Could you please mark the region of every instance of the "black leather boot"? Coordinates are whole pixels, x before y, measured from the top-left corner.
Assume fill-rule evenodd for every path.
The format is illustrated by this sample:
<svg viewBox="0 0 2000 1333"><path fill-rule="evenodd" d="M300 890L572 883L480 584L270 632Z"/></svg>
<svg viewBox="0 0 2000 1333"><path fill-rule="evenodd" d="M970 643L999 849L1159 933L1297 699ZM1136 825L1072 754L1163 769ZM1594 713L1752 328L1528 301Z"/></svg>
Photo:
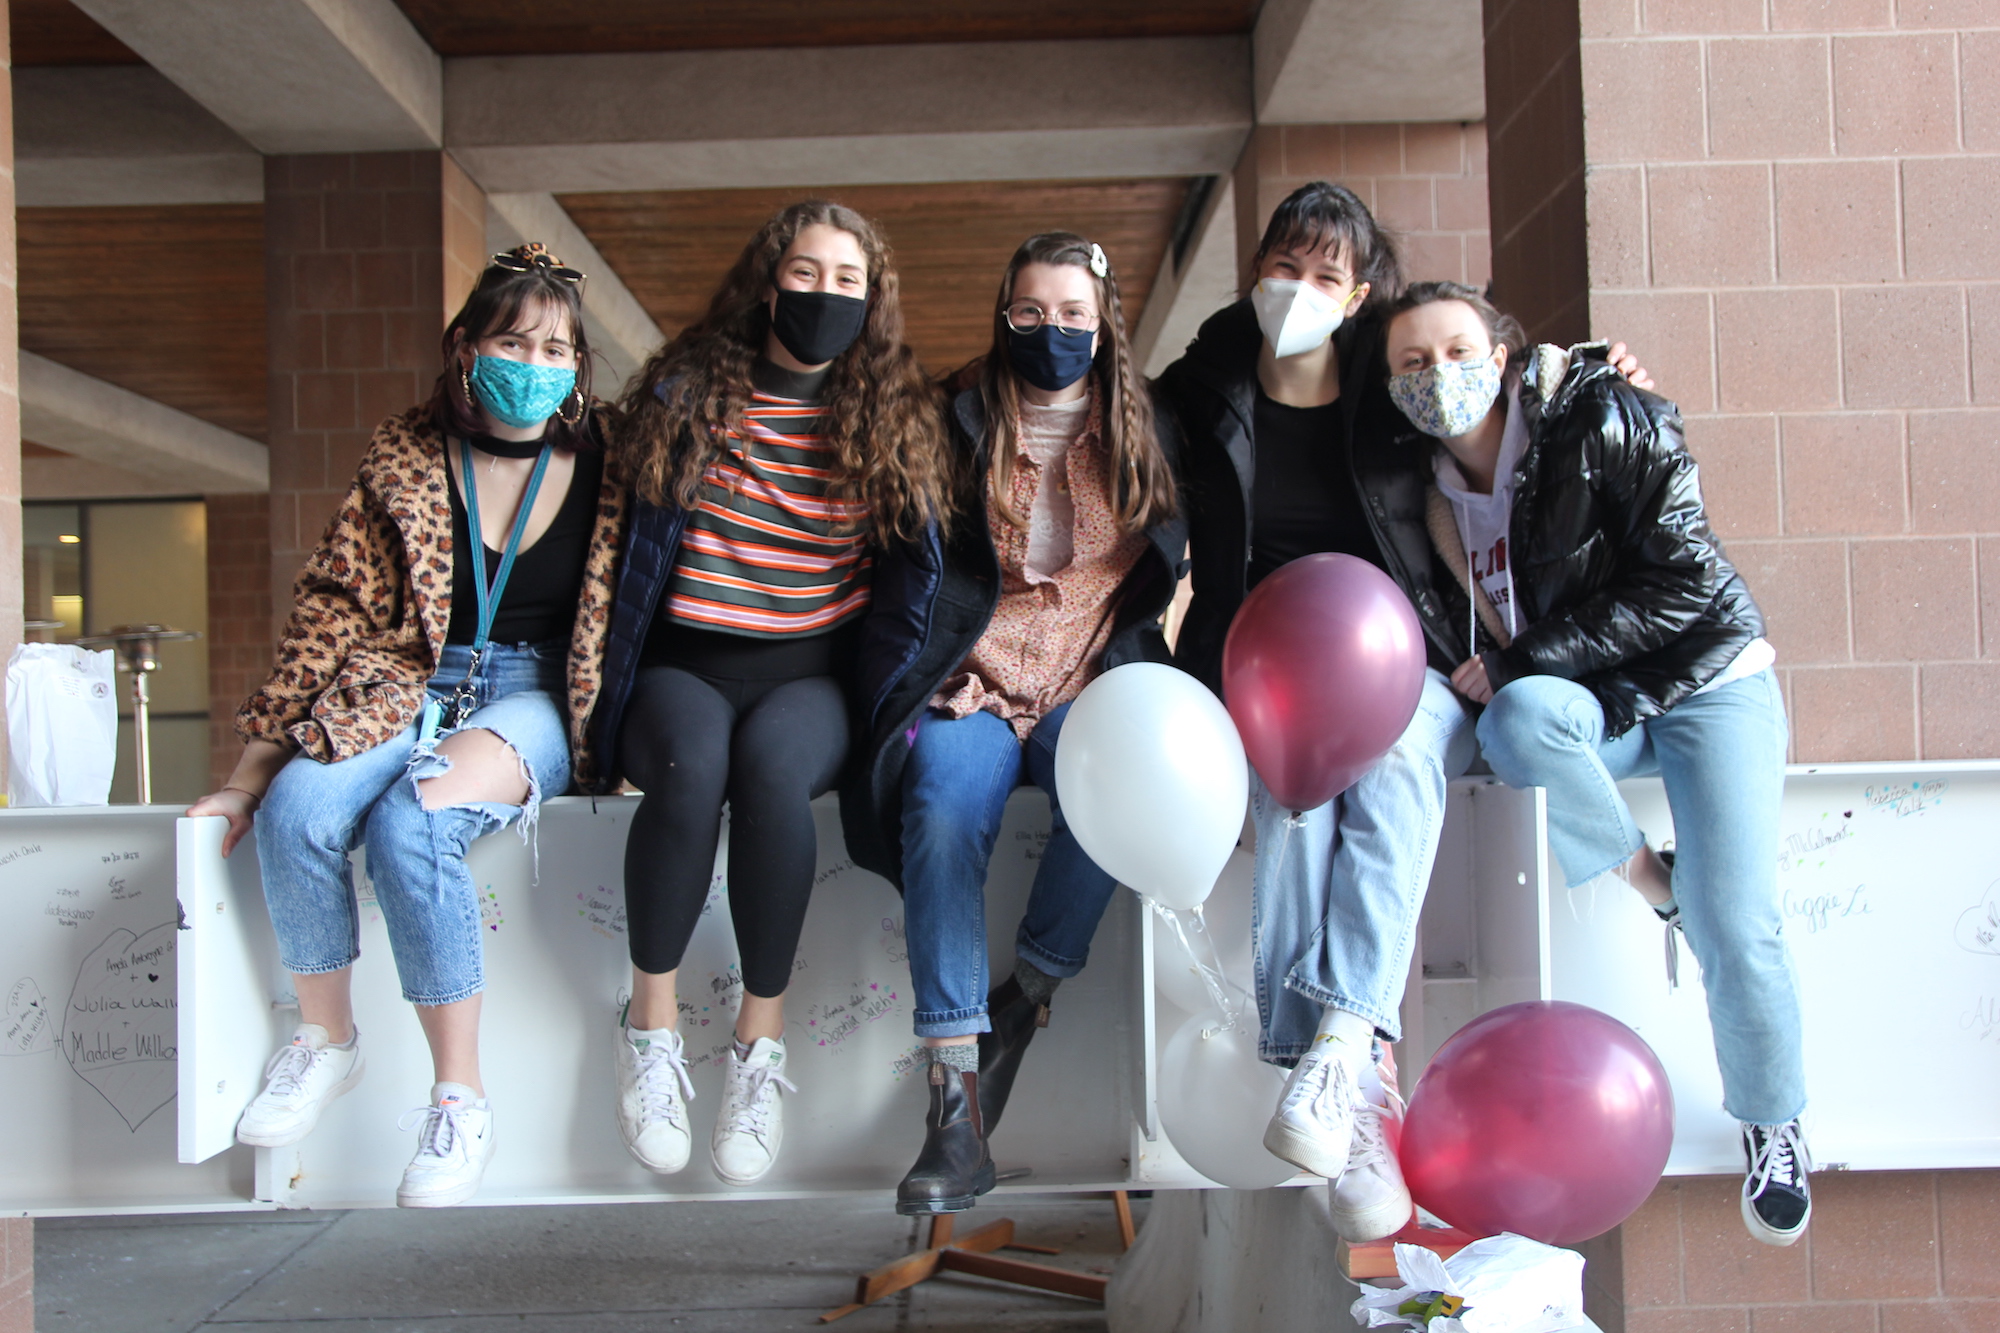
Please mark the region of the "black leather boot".
<svg viewBox="0 0 2000 1333"><path fill-rule="evenodd" d="M980 1076L975 1073L955 1071L940 1063L930 1064L930 1107L926 1118L927 1138L916 1162L898 1187L896 1212L903 1215L950 1213L973 1208L977 1197L994 1188L996 1171L989 1153L979 1111Z"/></svg>
<svg viewBox="0 0 2000 1333"><path fill-rule="evenodd" d="M978 1036L980 1074L979 1091L982 1122L989 1137L994 1132L1008 1099L1025 1051L1036 1032L1048 1025L1050 1014L1048 1005L1031 1001L1023 992L1017 980L1011 976L988 996L987 1005L991 1030Z"/></svg>

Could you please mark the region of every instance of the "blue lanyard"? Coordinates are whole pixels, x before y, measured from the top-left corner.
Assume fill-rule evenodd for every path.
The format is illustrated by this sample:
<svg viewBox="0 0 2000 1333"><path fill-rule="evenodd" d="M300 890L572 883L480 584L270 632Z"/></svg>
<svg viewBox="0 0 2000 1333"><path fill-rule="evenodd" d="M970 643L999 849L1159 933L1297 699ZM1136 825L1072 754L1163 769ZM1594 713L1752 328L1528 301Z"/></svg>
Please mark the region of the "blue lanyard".
<svg viewBox="0 0 2000 1333"><path fill-rule="evenodd" d="M543 446L524 492L498 568L489 584L485 574L485 551L471 444L460 440L462 473L466 488L466 507L475 587L477 595L477 623L467 675L454 692L451 708L442 725L448 728L460 725L476 706L476 692L473 683L489 641L490 630L552 454L551 446Z"/></svg>

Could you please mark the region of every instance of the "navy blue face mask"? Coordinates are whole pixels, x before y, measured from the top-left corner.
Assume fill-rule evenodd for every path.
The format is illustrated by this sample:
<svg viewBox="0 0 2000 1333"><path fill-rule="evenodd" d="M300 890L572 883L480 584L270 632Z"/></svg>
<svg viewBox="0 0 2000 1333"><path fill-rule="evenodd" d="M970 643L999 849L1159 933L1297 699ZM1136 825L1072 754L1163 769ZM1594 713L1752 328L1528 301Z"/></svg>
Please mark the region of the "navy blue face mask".
<svg viewBox="0 0 2000 1333"><path fill-rule="evenodd" d="M1069 332L1052 323L1045 323L1032 331L1024 333L1009 327L1007 331L1009 361L1017 373L1031 385L1048 392L1058 392L1080 381L1089 371L1093 360L1094 331Z"/></svg>

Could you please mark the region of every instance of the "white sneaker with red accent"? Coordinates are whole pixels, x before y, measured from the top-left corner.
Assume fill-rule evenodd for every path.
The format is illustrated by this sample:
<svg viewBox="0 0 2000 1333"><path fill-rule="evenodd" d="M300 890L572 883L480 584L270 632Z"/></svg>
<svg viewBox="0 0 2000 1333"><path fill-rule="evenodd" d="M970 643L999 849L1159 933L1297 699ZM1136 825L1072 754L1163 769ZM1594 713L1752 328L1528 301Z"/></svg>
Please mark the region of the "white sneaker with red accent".
<svg viewBox="0 0 2000 1333"><path fill-rule="evenodd" d="M419 1130L418 1151L403 1175L397 1194L398 1207L448 1207L464 1203L476 1193L496 1145L493 1109L468 1086L443 1082L433 1086L431 1103L406 1113L398 1127L407 1129L415 1125Z"/></svg>
<svg viewBox="0 0 2000 1333"><path fill-rule="evenodd" d="M299 1142L313 1129L326 1106L358 1083L364 1071L356 1035L345 1048L330 1045L325 1027L304 1022L298 1026L289 1044L279 1049L267 1064L265 1088L243 1113L237 1125L237 1141L251 1146L280 1147Z"/></svg>

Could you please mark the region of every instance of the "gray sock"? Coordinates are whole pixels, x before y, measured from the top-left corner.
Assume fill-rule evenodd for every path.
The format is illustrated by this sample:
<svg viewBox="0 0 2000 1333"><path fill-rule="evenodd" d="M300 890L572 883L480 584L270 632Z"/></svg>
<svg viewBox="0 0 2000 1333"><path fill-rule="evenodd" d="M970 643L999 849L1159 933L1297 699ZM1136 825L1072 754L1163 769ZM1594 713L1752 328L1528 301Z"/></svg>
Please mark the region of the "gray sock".
<svg viewBox="0 0 2000 1333"><path fill-rule="evenodd" d="M1017 959L1013 976L1026 998L1039 1005L1047 1005L1063 979L1046 974L1024 959Z"/></svg>
<svg viewBox="0 0 2000 1333"><path fill-rule="evenodd" d="M939 1064L960 1072L977 1073L979 1065L979 1055L976 1043L963 1043L925 1048L932 1063Z"/></svg>

